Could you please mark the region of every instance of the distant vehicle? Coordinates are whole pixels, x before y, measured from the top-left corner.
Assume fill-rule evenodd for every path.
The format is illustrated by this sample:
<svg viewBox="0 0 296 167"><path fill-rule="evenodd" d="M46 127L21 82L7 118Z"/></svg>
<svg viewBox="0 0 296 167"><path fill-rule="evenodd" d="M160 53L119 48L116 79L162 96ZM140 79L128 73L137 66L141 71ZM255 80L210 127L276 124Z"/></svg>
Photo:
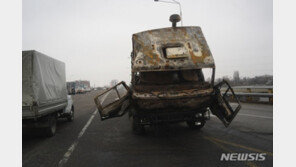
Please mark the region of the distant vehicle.
<svg viewBox="0 0 296 167"><path fill-rule="evenodd" d="M85 87L85 92L90 92L91 90L91 88L89 87Z"/></svg>
<svg viewBox="0 0 296 167"><path fill-rule="evenodd" d="M67 86L68 94L73 95L77 94L76 93L75 89L76 85L76 82L67 82Z"/></svg>
<svg viewBox="0 0 296 167"><path fill-rule="evenodd" d="M73 82L75 82L75 93L82 94L82 93L86 93L91 91L90 82L85 80L78 80Z"/></svg>
<svg viewBox="0 0 296 167"><path fill-rule="evenodd" d="M85 93L85 89L82 87L78 86L77 88L76 86L75 92L79 94Z"/></svg>
<svg viewBox="0 0 296 167"><path fill-rule="evenodd" d="M44 128L44 131L47 136L51 136L55 135L56 131L57 119L62 117L67 119L70 122L74 120L74 110L73 101L70 95L67 95L65 65L63 62L54 59L34 50L24 51L22 53L22 123L24 128Z"/></svg>
<svg viewBox="0 0 296 167"><path fill-rule="evenodd" d="M226 80L214 86L215 72L215 64L210 50L200 27L195 26L181 27L176 27L177 22L181 19L179 15L173 15L169 18L173 25L172 27L145 31L133 34L132 38L133 50L131 56L131 77L131 87L127 86L125 82L121 82L98 95L94 99L102 120L121 116L128 112L133 121L133 131L137 134L143 134L145 125L155 125L163 123L186 122L191 129L199 129L203 127L209 117L209 110L222 121L226 127L230 124L239 111L241 106L232 89ZM236 104L234 108L229 103L226 96L229 91L234 95ZM212 72L210 81L205 81L203 69L212 69ZM221 95L220 88L226 86L226 92Z"/></svg>

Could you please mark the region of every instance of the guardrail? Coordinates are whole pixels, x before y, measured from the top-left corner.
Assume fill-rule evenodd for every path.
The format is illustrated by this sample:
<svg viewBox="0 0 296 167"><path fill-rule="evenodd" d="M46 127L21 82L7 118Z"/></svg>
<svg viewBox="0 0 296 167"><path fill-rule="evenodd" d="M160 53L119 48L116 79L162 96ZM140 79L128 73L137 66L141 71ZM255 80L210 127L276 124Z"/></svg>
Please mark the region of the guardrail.
<svg viewBox="0 0 296 167"><path fill-rule="evenodd" d="M239 99L241 102L256 103L264 103L273 104L273 87L271 86L234 86L233 89L236 95ZM227 94L230 101L234 100L234 96L233 98L229 91ZM225 92L226 88L221 88L221 92Z"/></svg>

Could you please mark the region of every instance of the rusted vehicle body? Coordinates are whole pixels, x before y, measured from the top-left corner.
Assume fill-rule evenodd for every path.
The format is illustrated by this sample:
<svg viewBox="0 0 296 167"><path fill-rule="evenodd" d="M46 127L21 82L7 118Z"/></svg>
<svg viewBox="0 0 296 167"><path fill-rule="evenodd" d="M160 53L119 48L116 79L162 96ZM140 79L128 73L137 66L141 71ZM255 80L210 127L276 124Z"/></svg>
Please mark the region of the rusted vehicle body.
<svg viewBox="0 0 296 167"><path fill-rule="evenodd" d="M224 124L227 127L238 112L241 107L237 98L235 99L237 103L235 109L228 103L226 95L229 90L234 94L229 84L225 81L214 86L215 74L215 65L213 57L200 27L195 26L185 27L175 27L173 21L173 27L144 31L132 35L133 49L131 56L131 86L129 87L123 82L122 82L100 94L94 99L99 111L102 120L115 117L121 116L128 112L133 119L133 130L137 133L143 133L145 125L153 125L161 123L169 123L186 121L190 128L199 129L204 126L206 120L209 116L208 111L210 111L220 119ZM203 69L212 69L211 79L206 81L203 73ZM228 88L225 94L220 94L220 87L224 85Z"/></svg>

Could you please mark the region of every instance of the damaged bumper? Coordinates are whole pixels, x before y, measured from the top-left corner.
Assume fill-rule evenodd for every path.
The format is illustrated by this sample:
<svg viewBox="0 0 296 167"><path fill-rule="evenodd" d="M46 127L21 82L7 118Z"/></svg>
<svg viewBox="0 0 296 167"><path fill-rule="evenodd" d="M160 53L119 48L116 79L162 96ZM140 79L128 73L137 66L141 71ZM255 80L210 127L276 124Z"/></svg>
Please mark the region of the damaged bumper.
<svg viewBox="0 0 296 167"><path fill-rule="evenodd" d="M211 96L214 92L212 88L208 88L210 89L204 89L200 90L194 89L177 91L155 92L144 93L142 92L133 92L132 97L136 106L140 109L143 110L176 110L181 111L196 110L200 108L206 107L206 103L207 104L211 101Z"/></svg>

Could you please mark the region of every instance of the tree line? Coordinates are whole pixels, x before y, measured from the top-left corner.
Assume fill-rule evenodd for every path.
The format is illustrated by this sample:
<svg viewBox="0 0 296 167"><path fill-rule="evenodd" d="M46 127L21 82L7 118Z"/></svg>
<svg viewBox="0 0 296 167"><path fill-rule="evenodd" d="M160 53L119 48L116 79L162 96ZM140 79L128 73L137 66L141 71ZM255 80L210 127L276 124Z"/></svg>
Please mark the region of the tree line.
<svg viewBox="0 0 296 167"><path fill-rule="evenodd" d="M236 86L248 86L253 85L251 86L258 85L263 85L272 86L273 84L273 76L271 75L264 75L252 77L246 77L240 78L239 73L238 71L235 71L232 78L227 77L229 76L224 76L221 78L217 78L216 81L218 83L222 81L223 79L229 82L231 85Z"/></svg>

